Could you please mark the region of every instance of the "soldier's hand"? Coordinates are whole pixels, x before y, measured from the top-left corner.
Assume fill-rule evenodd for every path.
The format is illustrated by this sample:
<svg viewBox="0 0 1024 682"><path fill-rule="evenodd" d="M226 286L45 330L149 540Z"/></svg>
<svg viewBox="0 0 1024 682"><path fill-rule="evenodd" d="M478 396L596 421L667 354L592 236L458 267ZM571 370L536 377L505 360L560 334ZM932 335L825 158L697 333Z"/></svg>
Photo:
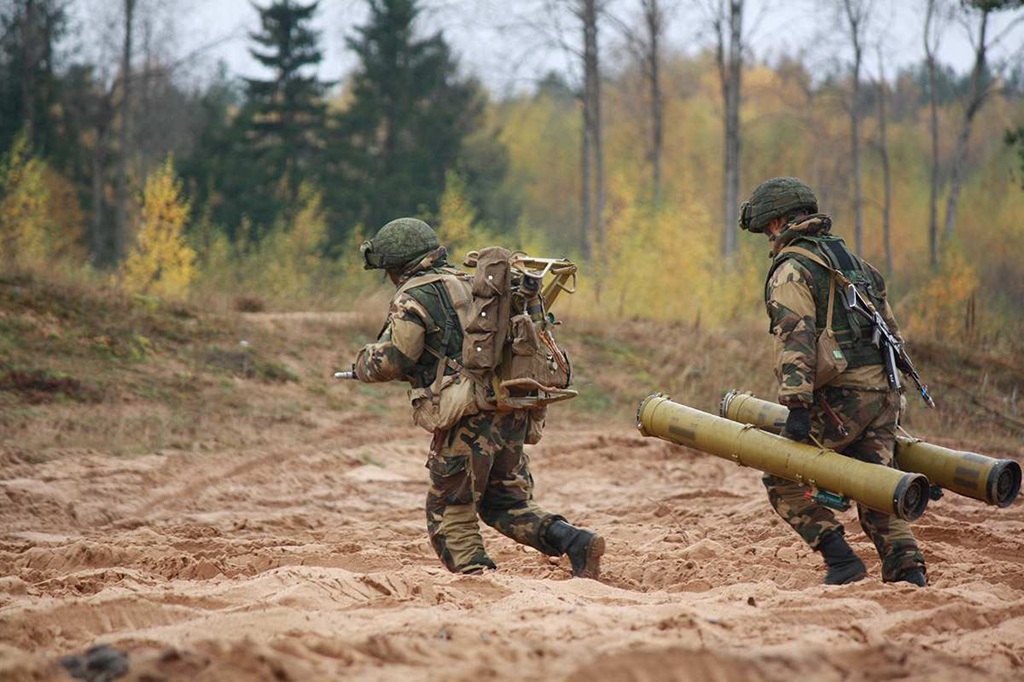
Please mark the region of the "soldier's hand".
<svg viewBox="0 0 1024 682"><path fill-rule="evenodd" d="M795 406L789 408L789 414L784 428L783 435L792 440L799 442L809 442L810 428L810 409L807 407L799 407Z"/></svg>

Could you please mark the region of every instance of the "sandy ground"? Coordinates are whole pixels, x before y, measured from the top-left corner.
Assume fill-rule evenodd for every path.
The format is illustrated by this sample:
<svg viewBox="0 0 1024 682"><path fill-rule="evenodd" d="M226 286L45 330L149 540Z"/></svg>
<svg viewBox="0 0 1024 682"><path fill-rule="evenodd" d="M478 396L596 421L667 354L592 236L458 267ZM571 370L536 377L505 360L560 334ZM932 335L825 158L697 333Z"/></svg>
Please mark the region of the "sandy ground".
<svg viewBox="0 0 1024 682"><path fill-rule="evenodd" d="M551 560L485 528L485 539L500 569L483 576L455 576L444 571L426 542L422 505L426 490L425 435L407 425L405 414L309 414L306 429L275 436L272 427L257 446L168 450L130 459L71 447L39 458L12 447L0 451L0 680L67 679L56 658L105 643L130 654L129 680L441 680L515 679L528 680L1007 680L1024 678L1024 512L1020 502L1004 510L947 493L914 526L929 560L930 588L882 584L877 557L850 512L844 514L853 544L868 564L870 579L849 586L822 586L822 564L770 510L756 471L637 434L627 414L615 423L574 424L555 414L543 441L530 449L540 504L606 536L608 549L601 581L571 579L567 560Z"/></svg>

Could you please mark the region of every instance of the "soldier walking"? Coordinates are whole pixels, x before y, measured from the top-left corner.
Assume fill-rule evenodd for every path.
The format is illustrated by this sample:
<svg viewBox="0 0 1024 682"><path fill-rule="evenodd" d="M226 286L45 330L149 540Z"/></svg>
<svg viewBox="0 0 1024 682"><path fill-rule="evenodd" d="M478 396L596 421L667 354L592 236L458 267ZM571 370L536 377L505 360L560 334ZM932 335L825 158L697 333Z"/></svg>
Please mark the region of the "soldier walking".
<svg viewBox="0 0 1024 682"><path fill-rule="evenodd" d="M778 401L790 409L783 435L795 441L810 442L812 435L822 446L865 462L893 466L896 427L903 395L890 385L881 349L873 344L871 328L844 305L832 273L837 270L866 294L894 333L899 331L886 298L885 281L876 269L851 251L842 239L831 234L832 218L819 212L815 195L805 183L792 177L776 177L761 183L741 206L739 224L743 230L766 234L771 244L773 261L767 277L764 296L777 349L775 373L779 383ZM805 486L768 474L763 477L773 509L815 550L822 554L827 568L825 584L845 584L866 578L866 567L845 540L843 527L831 510L805 497ZM857 504L859 524L878 550L883 581L927 585L925 561L907 521Z"/></svg>
<svg viewBox="0 0 1024 682"><path fill-rule="evenodd" d="M434 430L427 466L431 483L426 500L427 527L432 547L451 572L472 574L497 567L486 551L479 529L478 518L510 538L550 556L568 555L574 576L597 579L606 542L596 533L574 527L561 516L545 511L535 502L528 456L523 447L535 416L528 410L495 411L470 400L451 426ZM401 217L384 225L361 249L365 269L383 269L397 289L378 340L360 349L354 367L356 378L364 382L409 381L414 394L431 396L431 389L458 390L463 334L456 308L471 297L471 276L451 266L434 230L422 220ZM442 407L452 403L441 396Z"/></svg>

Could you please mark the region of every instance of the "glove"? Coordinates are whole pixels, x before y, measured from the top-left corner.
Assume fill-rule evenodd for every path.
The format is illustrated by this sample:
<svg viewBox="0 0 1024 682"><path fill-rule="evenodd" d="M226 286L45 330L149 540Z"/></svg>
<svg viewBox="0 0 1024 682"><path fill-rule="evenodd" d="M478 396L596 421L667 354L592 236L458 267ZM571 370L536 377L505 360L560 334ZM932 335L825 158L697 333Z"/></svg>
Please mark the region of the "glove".
<svg viewBox="0 0 1024 682"><path fill-rule="evenodd" d="M810 426L810 409L807 407L801 407L795 406L789 408L789 414L784 428L783 435L792 440L799 442L809 442Z"/></svg>

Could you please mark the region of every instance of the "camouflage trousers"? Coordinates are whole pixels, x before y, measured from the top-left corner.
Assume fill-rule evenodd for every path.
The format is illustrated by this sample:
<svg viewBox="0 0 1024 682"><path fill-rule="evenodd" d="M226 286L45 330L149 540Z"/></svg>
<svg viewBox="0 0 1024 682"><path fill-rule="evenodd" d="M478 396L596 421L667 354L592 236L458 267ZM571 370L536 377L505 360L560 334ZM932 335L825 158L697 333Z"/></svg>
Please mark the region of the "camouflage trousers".
<svg viewBox="0 0 1024 682"><path fill-rule="evenodd" d="M560 554L544 540L547 529L553 521L565 519L542 510L533 499L533 480L529 468L529 459L523 448L529 417L523 410L506 413L484 412L461 419L448 433L439 451L427 461L431 486L426 498L427 526L432 546L446 567L453 572L469 573L496 566L486 552L480 532L478 519L516 541L552 556Z"/></svg>
<svg viewBox="0 0 1024 682"><path fill-rule="evenodd" d="M811 433L821 444L842 454L866 462L892 466L896 426L899 408L899 394L892 391L872 391L826 386L814 395L819 399L811 409ZM925 569L924 558L912 533L909 523L892 515L869 509L858 503L857 510L861 527L874 544L882 563L882 579L888 582L897 580L904 572L916 568ZM763 479L773 508L813 549L817 549L822 538L830 532L844 532L844 528L830 509L806 498L807 487L766 473ZM822 396L836 417L829 414L820 402ZM841 435L837 421L847 429L847 435Z"/></svg>

